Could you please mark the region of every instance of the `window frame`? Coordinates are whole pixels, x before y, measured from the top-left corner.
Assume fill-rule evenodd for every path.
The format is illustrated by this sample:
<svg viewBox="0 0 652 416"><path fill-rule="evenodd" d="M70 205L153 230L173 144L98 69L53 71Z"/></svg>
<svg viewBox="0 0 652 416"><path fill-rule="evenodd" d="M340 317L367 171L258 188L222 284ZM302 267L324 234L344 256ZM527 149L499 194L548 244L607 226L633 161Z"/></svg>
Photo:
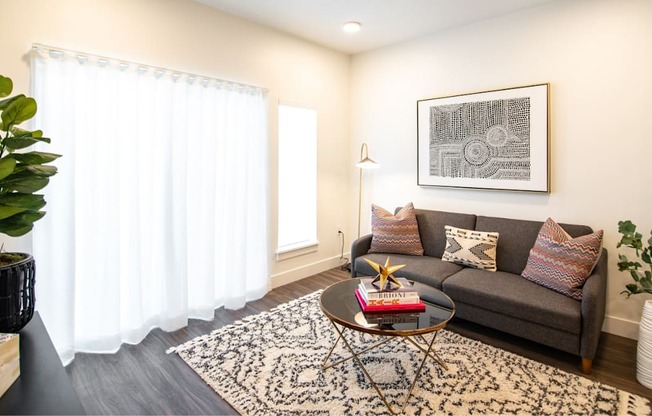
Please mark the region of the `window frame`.
<svg viewBox="0 0 652 416"><path fill-rule="evenodd" d="M277 222L276 255L276 260L283 260L315 252L318 250L319 242L317 236L318 227L317 222L318 218L317 214L318 210L317 203L317 185L318 181L317 177L318 163L317 153L318 137L318 114L316 106L300 102L284 100L279 100L277 108L278 112L277 120L278 122L278 154L277 159L278 163L277 176ZM294 109L302 109L312 111L314 116L314 131L309 134L314 137L314 142L310 150L314 150L314 188L309 192L314 193L314 217L309 225L313 228L312 235L305 239L294 242L281 245L280 242L282 221L281 216L282 170L282 129L283 125L282 118L282 107Z"/></svg>

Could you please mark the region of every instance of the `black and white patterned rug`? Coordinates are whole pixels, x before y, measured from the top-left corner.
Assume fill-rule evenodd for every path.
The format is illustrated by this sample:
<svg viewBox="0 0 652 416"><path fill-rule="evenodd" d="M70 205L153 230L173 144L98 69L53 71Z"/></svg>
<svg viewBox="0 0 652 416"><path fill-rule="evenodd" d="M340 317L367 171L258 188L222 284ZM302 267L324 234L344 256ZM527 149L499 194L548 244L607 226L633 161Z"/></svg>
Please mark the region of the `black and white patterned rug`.
<svg viewBox="0 0 652 416"><path fill-rule="evenodd" d="M387 414L388 410L355 362L351 360L324 371L320 367L335 339L335 332L319 306L319 291L266 312L252 316L168 350L177 353L200 377L239 412L246 415L363 414ZM647 399L557 369L459 335L445 330L439 333L435 348L449 367L446 371L433 360L428 360L404 413L417 415L448 414L583 414L650 414L650 404ZM363 361L393 408L399 410L422 355L414 346L397 338L381 347L363 355ZM356 345L377 341L376 337L349 333ZM331 360L348 356L340 341Z"/></svg>

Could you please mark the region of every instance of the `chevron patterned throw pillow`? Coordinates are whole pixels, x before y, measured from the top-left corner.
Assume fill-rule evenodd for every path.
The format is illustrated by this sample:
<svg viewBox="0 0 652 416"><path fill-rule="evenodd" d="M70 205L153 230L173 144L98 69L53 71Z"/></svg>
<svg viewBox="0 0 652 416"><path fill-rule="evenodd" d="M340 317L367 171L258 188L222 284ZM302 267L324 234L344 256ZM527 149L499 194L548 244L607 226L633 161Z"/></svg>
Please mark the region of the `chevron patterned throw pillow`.
<svg viewBox="0 0 652 416"><path fill-rule="evenodd" d="M404 254L418 256L422 256L424 252L421 242L418 225L416 218L416 214L412 203L410 202L394 215L382 208L372 204L372 239L369 252Z"/></svg>
<svg viewBox="0 0 652 416"><path fill-rule="evenodd" d="M593 233L575 238L570 237L554 220L548 218L542 227L538 235L534 246L531 250L526 266L522 274L524 278L577 300L582 300L582 287L595 266L601 253L602 245L603 231L599 230Z"/></svg>
<svg viewBox="0 0 652 416"><path fill-rule="evenodd" d="M442 258L443 261L452 262L479 269L490 271L496 271L496 249L499 236L498 232L484 232L457 228L450 226L445 226L446 246Z"/></svg>

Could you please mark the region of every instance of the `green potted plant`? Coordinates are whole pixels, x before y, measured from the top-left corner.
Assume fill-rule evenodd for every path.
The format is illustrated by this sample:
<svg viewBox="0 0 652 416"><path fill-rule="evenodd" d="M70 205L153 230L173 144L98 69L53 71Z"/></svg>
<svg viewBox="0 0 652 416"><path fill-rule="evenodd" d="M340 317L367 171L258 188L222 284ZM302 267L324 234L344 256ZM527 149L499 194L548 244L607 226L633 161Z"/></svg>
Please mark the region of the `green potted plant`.
<svg viewBox="0 0 652 416"><path fill-rule="evenodd" d="M626 255L620 253L618 263L619 271L629 272L634 282L626 285L626 289L620 294L625 294L628 298L632 295L645 293L652 294L652 230L650 237L644 245L642 234L636 231L637 226L629 220L618 222L619 229L618 230L622 236L620 241L618 242L617 247L625 246L631 249L635 250L636 255L647 267L636 261L630 261Z"/></svg>
<svg viewBox="0 0 652 416"><path fill-rule="evenodd" d="M634 250L636 255L637 259L632 261L624 254L619 254L619 260L618 265L619 271L628 272L634 282L626 285L626 289L622 293L628 297L639 294L652 294L652 230L649 239L644 243L642 234L636 232L636 225L629 220L618 222L621 239L617 244L617 248L624 246ZM637 379L643 385L652 389L652 300L645 301L639 326L639 336L637 350Z"/></svg>
<svg viewBox="0 0 652 416"><path fill-rule="evenodd" d="M49 178L57 173L57 168L47 164L57 159L61 155L35 151L26 151L28 147L40 142L50 143L50 139L43 137L41 130L30 131L20 128L20 124L31 119L36 114L37 105L35 100L22 94L10 96L13 90L13 83L11 79L0 75L0 233L13 237L25 235L32 230L34 222L42 218L45 212L41 210L46 204L43 195L36 193L49 183ZM22 328L32 317L34 308L34 259L30 254L0 252L0 332L15 332Z"/></svg>

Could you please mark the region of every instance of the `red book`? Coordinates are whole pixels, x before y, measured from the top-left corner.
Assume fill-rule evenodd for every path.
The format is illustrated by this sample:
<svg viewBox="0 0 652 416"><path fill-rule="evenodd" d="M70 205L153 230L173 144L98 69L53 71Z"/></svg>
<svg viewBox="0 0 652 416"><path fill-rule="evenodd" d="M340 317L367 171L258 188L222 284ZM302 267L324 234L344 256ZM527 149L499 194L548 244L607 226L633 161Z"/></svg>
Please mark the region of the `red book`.
<svg viewBox="0 0 652 416"><path fill-rule="evenodd" d="M396 312L421 312L425 311L425 305L420 299L417 303L405 304L397 304L389 303L385 301L387 303L371 305L365 302L363 297L359 290L360 289L356 289L355 294L363 312L367 313L382 312L387 312L391 311Z"/></svg>

